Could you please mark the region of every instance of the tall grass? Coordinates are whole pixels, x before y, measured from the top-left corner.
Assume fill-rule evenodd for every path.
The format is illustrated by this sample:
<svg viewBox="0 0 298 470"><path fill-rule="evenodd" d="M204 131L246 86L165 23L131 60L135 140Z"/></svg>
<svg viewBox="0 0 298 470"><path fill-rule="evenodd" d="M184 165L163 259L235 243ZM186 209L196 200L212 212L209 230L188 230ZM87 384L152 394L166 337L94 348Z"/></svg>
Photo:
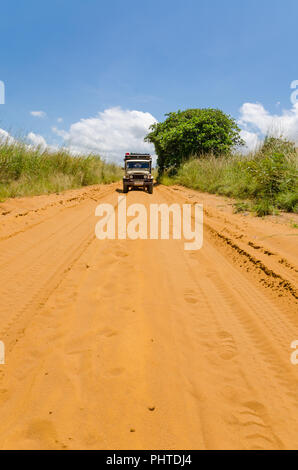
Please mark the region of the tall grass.
<svg viewBox="0 0 298 470"><path fill-rule="evenodd" d="M83 156L74 156L62 149L55 152L47 150L42 151L37 148L32 148L21 142L17 142L11 143L7 141L0 141L0 200L13 197L43 194L51 193L84 186L101 183L110 183L119 180L122 175L121 168L115 164L103 162L100 157L95 155Z"/></svg>
<svg viewBox="0 0 298 470"><path fill-rule="evenodd" d="M165 174L161 177L161 183L166 184L177 183L196 190L232 197L244 202L236 204L236 210L240 211L248 208L254 211L259 216L271 214L279 209L291 212L298 212L298 162L297 153L292 143L281 139L267 138L262 147L256 152L247 156L239 155L217 158L213 155L205 156L199 158L195 156L181 166L175 175Z"/></svg>

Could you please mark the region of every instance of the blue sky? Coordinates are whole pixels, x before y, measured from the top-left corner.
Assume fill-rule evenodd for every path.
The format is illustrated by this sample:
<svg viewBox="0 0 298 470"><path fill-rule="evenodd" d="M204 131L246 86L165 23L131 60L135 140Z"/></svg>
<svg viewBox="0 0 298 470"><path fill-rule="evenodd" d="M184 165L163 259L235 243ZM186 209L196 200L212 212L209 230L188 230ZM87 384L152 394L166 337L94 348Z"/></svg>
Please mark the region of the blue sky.
<svg viewBox="0 0 298 470"><path fill-rule="evenodd" d="M144 125L148 125L148 113L159 121L168 112L191 107L218 107L240 120L247 131L261 133L260 115L274 117L290 113L290 126L296 125L296 109L290 101L290 83L298 77L297 55L298 33L298 2L294 0L251 0L245 3L233 0L153 0L149 1L121 0L11 0L0 5L0 78L6 85L6 103L0 106L0 128L17 135L33 134L44 138L47 143L54 145L70 142L74 135L80 148L79 133L88 148L87 138L90 128L95 132L108 132L114 122L117 130L117 119L122 119L120 138L125 139L125 121L130 122L128 132L138 126L136 133L140 138L142 114L123 114L124 110L145 113ZM90 147L114 156L118 151L113 152L113 143L94 139ZM245 104L259 103L258 108L239 109ZM31 111L42 111L47 114L43 117L31 116ZM115 109L114 115L110 113L107 127L105 110ZM127 145L137 143L128 136ZM115 133L110 139L115 140Z"/></svg>

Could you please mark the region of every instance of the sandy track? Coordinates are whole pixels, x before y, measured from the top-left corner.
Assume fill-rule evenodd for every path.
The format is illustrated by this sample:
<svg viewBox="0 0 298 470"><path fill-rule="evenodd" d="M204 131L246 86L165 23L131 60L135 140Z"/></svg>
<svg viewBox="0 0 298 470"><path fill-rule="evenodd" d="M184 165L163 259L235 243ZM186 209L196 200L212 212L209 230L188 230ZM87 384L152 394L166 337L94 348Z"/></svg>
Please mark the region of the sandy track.
<svg viewBox="0 0 298 470"><path fill-rule="evenodd" d="M129 192L127 203L203 202L205 210L204 248L197 252L185 252L182 241L98 241L94 235L96 205L103 201L117 205L117 185L66 192L63 196L49 196L11 201L0 205L0 338L6 345L6 365L0 367L0 442L3 449L182 449L281 449L298 447L298 402L297 389L298 367L290 364L291 343L298 338L297 305L297 231L285 223L235 215L222 199L177 187L157 187L152 196L141 192Z"/></svg>

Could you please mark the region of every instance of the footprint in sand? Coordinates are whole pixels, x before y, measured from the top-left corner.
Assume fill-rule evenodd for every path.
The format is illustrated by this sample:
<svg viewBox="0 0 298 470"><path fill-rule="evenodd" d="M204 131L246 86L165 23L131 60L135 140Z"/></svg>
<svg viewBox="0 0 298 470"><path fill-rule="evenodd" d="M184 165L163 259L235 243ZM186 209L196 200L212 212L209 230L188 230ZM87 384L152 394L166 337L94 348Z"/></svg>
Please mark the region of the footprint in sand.
<svg viewBox="0 0 298 470"><path fill-rule="evenodd" d="M124 258L129 256L127 252L123 251L118 251L114 254L119 258Z"/></svg>
<svg viewBox="0 0 298 470"><path fill-rule="evenodd" d="M108 373L108 375L115 377L119 376L124 373L125 369L120 367L119 368L115 368L110 370Z"/></svg>
<svg viewBox="0 0 298 470"><path fill-rule="evenodd" d="M246 442L246 448L249 450L257 450L270 449L274 450L283 448L283 444L273 431L270 425L270 419L263 404L256 401L250 401L242 404L242 408L238 411L237 415L238 427L243 440Z"/></svg>
<svg viewBox="0 0 298 470"><path fill-rule="evenodd" d="M196 304L198 303L198 299L195 296L195 292L191 290L187 290L185 293L184 298L187 303L192 304Z"/></svg>
<svg viewBox="0 0 298 470"><path fill-rule="evenodd" d="M54 425L51 421L42 419L38 419L30 422L25 432L25 437L30 440L39 444L42 448L53 449L65 449L68 447L58 439L57 432Z"/></svg>
<svg viewBox="0 0 298 470"><path fill-rule="evenodd" d="M217 334L220 340L219 345L219 350L220 350L219 354L222 359L229 360L233 358L237 353L237 347L235 343L234 338L228 332L224 331L219 331L218 334Z"/></svg>
<svg viewBox="0 0 298 470"><path fill-rule="evenodd" d="M109 328L105 328L101 330L100 329L99 334L102 336L108 337L112 337L118 335L118 331L116 330L114 330Z"/></svg>

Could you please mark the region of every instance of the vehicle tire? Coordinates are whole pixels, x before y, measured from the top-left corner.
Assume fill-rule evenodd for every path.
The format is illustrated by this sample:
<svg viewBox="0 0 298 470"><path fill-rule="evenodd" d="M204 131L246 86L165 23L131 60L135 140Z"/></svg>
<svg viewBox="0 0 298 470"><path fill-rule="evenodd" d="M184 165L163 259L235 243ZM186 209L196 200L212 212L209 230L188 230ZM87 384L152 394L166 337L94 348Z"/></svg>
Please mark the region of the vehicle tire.
<svg viewBox="0 0 298 470"><path fill-rule="evenodd" d="M148 188L148 192L149 194L153 194L153 183L149 185Z"/></svg>
<svg viewBox="0 0 298 470"><path fill-rule="evenodd" d="M128 193L128 185L124 183L123 186L123 193Z"/></svg>

